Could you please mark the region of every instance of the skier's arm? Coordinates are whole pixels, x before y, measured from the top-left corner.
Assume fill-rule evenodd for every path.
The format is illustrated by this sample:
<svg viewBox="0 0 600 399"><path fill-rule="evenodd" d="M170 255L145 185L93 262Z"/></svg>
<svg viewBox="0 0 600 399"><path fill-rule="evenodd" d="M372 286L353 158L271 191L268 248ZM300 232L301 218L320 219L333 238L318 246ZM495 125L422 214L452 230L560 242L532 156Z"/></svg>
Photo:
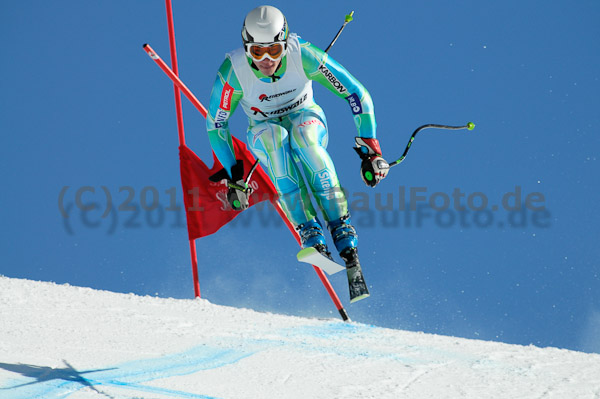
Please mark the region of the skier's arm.
<svg viewBox="0 0 600 399"><path fill-rule="evenodd" d="M356 149L361 159L361 177L368 186L374 187L388 175L390 165L383 159L379 143L376 137L376 123L374 115L374 107L372 99L366 88L342 66L317 47L301 39L300 39L303 68L308 78L317 81L339 97L346 99L350 106L359 135L355 139Z"/></svg>
<svg viewBox="0 0 600 399"><path fill-rule="evenodd" d="M350 106L358 132L358 137L369 138L376 138L376 123L374 113L374 107L372 99L365 87L342 66L319 48L304 40L299 38L301 50L303 66L306 76L310 79L318 82L339 97L346 99Z"/></svg>
<svg viewBox="0 0 600 399"><path fill-rule="evenodd" d="M243 95L241 86L234 72L230 59L226 58L219 69L211 94L206 124L210 144L216 156L230 176L232 177L231 169L236 163L235 155L230 131L228 125L228 120L230 116L234 111Z"/></svg>

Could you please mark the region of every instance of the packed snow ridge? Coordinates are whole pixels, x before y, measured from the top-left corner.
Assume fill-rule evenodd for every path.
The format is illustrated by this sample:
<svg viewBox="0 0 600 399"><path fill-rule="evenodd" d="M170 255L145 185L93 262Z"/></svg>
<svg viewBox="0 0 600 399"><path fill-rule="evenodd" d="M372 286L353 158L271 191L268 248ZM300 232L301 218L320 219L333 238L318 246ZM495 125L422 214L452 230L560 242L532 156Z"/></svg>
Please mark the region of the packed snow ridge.
<svg viewBox="0 0 600 399"><path fill-rule="evenodd" d="M320 320L263 313L215 305L205 300L179 300L120 294L71 286L0 277L0 397L5 399L26 398L147 398L420 398L600 398L600 356L557 349L519 346L394 330L335 320Z"/></svg>

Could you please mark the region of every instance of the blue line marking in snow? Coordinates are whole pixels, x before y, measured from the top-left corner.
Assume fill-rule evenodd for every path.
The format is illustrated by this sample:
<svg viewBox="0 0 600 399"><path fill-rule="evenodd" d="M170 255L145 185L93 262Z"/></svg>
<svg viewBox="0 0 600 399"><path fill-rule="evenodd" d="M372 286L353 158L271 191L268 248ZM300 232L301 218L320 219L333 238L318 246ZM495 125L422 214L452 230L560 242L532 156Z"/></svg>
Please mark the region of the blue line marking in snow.
<svg viewBox="0 0 600 399"><path fill-rule="evenodd" d="M409 365L430 363L441 357L452 359L458 355L451 352L445 353L434 347L428 348L415 347L409 342L392 348L378 345L386 330L373 326L333 321L329 323L299 326L271 331L262 338L222 337L213 337L214 346L205 345L194 347L187 351L155 358L134 360L113 366L107 366L100 370L78 371L65 362L68 367L62 369L37 366L0 364L0 368L20 374L25 378L4 380L0 386L0 395L4 399L30 399L34 398L61 399L83 389L96 391L101 396L110 397L115 390L119 393L119 398L125 397L122 390L132 391L130 398L139 398L135 391L177 398L206 399L216 399L202 394L144 385L149 382L173 377L189 375L205 370L215 369L231 365L257 353L278 348L286 348L295 352L320 353L352 358L387 359ZM362 343L361 347L355 346L356 339Z"/></svg>
<svg viewBox="0 0 600 399"><path fill-rule="evenodd" d="M165 395L176 398L207 399L217 399L209 396L194 393L144 385L143 383L166 378L191 374L199 371L218 368L233 364L253 354L243 349L239 350L218 348L205 346L199 346L185 352L152 359L141 359L113 366L110 370L77 374L77 370L72 369L71 375L67 375L63 369L49 369L42 375L31 378L17 379L5 380L0 388L0 392L3 399L32 399L36 398L53 399L65 398L74 393L84 388L91 389L108 398L113 396L102 392L102 386L107 387L132 390Z"/></svg>

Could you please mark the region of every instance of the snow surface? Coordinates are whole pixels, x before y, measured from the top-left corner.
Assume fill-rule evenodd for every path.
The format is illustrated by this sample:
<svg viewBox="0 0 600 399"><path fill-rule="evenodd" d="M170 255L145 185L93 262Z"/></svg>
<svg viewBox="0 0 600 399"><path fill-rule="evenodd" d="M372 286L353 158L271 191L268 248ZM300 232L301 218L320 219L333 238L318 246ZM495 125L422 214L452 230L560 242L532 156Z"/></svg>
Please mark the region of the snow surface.
<svg viewBox="0 0 600 399"><path fill-rule="evenodd" d="M600 398L600 356L558 349L511 345L387 329L337 320L319 320L264 313L215 305L205 300L178 300L113 293L66 285L0 277L0 398L238 398L596 398Z"/></svg>

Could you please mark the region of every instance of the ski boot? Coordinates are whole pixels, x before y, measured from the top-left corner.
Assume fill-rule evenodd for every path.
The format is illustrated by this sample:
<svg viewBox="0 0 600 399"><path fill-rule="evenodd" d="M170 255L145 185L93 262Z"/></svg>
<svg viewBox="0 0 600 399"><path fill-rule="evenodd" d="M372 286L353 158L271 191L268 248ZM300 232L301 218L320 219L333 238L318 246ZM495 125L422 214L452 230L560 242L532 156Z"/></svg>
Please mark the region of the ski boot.
<svg viewBox="0 0 600 399"><path fill-rule="evenodd" d="M351 223L350 215L346 214L340 218L328 223L328 227L340 256L344 261L346 265L347 275L348 279L351 303L365 298L369 296L369 292L363 276L357 253L358 238L355 230Z"/></svg>
<svg viewBox="0 0 600 399"><path fill-rule="evenodd" d="M330 259L332 259L331 254L328 250L325 237L320 223L316 217L306 222L297 226L296 227L301 239L302 248L314 247L319 252Z"/></svg>

